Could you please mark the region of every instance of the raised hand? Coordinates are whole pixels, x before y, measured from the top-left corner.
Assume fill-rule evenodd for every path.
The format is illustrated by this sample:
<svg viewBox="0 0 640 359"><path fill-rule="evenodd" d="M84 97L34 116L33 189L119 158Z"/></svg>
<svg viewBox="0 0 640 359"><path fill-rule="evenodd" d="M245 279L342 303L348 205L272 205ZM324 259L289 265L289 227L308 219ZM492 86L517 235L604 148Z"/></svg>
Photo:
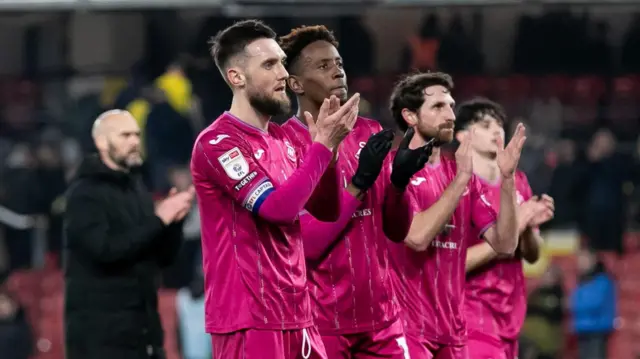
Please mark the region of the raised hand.
<svg viewBox="0 0 640 359"><path fill-rule="evenodd" d="M497 164L503 178L512 178L516 170L521 154L522 149L526 140L525 133L525 129L523 124L519 123L512 138L505 148L503 138L498 138Z"/></svg>
<svg viewBox="0 0 640 359"><path fill-rule="evenodd" d="M358 168L352 178L351 183L357 188L363 191L367 190L373 186L383 167L385 159L392 146L394 135L393 131L387 129L379 132L371 136L360 152Z"/></svg>
<svg viewBox="0 0 640 359"><path fill-rule="evenodd" d="M173 187L170 191L168 197L161 201L156 205L155 214L162 220L165 225L167 225L173 222L182 220L190 210L195 193L193 186L191 186L187 191L179 192Z"/></svg>
<svg viewBox="0 0 640 359"><path fill-rule="evenodd" d="M331 115L335 113L340 107L340 101L336 96L332 95L329 99L324 100L320 110L322 111L325 110L327 115ZM309 130L312 140L315 140L318 131L317 127L316 122L310 112L306 111L303 115L303 119L307 126Z"/></svg>
<svg viewBox="0 0 640 359"><path fill-rule="evenodd" d="M548 195L543 194L541 198L539 199L535 197L539 205L538 210L532 217L529 223L530 226L535 227L542 225L550 220L554 218L555 207L553 198Z"/></svg>
<svg viewBox="0 0 640 359"><path fill-rule="evenodd" d="M471 129L471 131L468 131L463 137L460 142L460 146L458 148L455 153L456 164L458 173L462 173L469 176L473 175L473 165L471 145L475 133L475 129Z"/></svg>
<svg viewBox="0 0 640 359"><path fill-rule="evenodd" d="M421 170L427 162L432 153L434 145L434 139L432 139L423 146L416 149L409 149L409 144L415 133L414 128L409 128L406 132L404 137L395 155L392 166L391 181L394 186L399 189L404 190L414 174Z"/></svg>
<svg viewBox="0 0 640 359"><path fill-rule="evenodd" d="M544 208L538 201L537 197L532 197L532 198L518 206L517 211L518 233L522 234L527 228L531 226L531 222L534 217Z"/></svg>
<svg viewBox="0 0 640 359"><path fill-rule="evenodd" d="M357 119L360 94L355 94L343 105L339 107L339 100L334 95L329 99L324 100L319 112L318 117L315 122L311 113L305 112L304 116L314 141L323 144L333 151L350 132L353 128Z"/></svg>

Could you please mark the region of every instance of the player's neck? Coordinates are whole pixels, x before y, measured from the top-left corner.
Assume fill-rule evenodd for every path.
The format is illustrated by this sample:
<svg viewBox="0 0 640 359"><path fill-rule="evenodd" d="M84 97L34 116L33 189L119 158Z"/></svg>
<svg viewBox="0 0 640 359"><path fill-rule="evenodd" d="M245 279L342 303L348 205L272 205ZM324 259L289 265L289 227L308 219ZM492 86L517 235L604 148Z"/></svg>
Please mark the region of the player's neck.
<svg viewBox="0 0 640 359"><path fill-rule="evenodd" d="M309 112L312 116L315 122L319 113L319 106L317 106L310 101L303 97L297 99L298 103L298 110L296 116L306 127L306 121L304 117L304 112Z"/></svg>
<svg viewBox="0 0 640 359"><path fill-rule="evenodd" d="M419 133L415 133L409 144L409 149L415 149L423 146L426 144L426 140ZM436 165L440 163L441 147L434 147L428 161L429 165Z"/></svg>
<svg viewBox="0 0 640 359"><path fill-rule="evenodd" d="M231 106L229 110L229 113L244 122L250 125L263 130L267 131L270 116L265 115L259 112L251 105L247 99L243 96L234 95Z"/></svg>
<svg viewBox="0 0 640 359"><path fill-rule="evenodd" d="M473 169L475 174L479 177L489 182L496 182L499 178L499 172L497 164L495 157L488 156L474 151L473 154Z"/></svg>

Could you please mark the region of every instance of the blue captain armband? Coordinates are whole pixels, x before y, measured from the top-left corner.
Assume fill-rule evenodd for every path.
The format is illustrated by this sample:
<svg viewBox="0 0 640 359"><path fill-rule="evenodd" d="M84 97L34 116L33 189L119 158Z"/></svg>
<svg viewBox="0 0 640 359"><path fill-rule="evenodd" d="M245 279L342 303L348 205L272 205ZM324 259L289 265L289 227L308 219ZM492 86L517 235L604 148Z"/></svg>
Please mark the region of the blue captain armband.
<svg viewBox="0 0 640 359"><path fill-rule="evenodd" d="M258 214L259 210L261 206L269 195L274 191L274 186L270 180L265 179L264 181L257 185L253 191L249 194L244 202L244 207L255 214Z"/></svg>

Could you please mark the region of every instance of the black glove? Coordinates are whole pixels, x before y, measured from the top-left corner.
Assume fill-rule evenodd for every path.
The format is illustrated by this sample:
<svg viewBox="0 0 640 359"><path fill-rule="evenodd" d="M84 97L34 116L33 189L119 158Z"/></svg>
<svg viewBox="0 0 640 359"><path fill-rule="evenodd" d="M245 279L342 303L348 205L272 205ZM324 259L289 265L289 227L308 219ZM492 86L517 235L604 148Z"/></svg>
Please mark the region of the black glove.
<svg viewBox="0 0 640 359"><path fill-rule="evenodd" d="M392 130L383 130L370 137L364 147L360 151L358 167L350 182L357 188L363 191L367 190L373 186L383 167L386 157L392 146L394 135Z"/></svg>
<svg viewBox="0 0 640 359"><path fill-rule="evenodd" d="M409 183L412 176L424 167L432 153L434 145L434 139L429 140L424 146L416 149L409 149L408 146L413 136L415 131L413 128L409 128L406 132L404 137L397 151L393 161L392 171L390 180L395 187L401 190L405 189Z"/></svg>

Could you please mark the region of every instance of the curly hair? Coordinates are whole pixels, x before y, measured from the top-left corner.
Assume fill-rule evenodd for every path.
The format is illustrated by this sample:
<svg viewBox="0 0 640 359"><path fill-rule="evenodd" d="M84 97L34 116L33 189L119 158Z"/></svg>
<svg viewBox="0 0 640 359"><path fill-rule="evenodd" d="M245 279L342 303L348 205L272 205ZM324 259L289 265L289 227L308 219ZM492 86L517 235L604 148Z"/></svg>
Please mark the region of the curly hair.
<svg viewBox="0 0 640 359"><path fill-rule="evenodd" d="M317 25L313 26L303 26L290 30L292 31L288 34L279 38L280 45L287 57L286 67L289 72L295 65L300 54L308 45L317 41L325 41L331 44L337 48L339 44L332 31L331 31L323 25Z"/></svg>
<svg viewBox="0 0 640 359"><path fill-rule="evenodd" d="M445 87L448 91L452 91L454 87L453 81L450 75L440 72L428 72L424 73L420 72L407 75L399 81L395 85L390 98L390 103L389 107L394 120L398 126L402 131L406 131L408 126L402 115L402 110L407 109L416 113L424 102L424 89L429 87L438 85Z"/></svg>

